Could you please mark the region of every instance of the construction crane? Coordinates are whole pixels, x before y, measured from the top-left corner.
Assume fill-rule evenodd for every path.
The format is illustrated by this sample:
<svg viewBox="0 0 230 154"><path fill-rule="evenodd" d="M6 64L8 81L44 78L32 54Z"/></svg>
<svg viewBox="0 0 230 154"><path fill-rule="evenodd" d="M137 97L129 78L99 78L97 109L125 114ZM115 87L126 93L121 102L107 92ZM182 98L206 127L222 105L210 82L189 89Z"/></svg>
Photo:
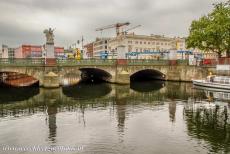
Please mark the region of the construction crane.
<svg viewBox="0 0 230 154"><path fill-rule="evenodd" d="M112 28L116 28L116 32L117 36L121 34L120 29L120 28L124 26L128 26L130 23L128 22L124 22L126 23L118 23L106 26L99 28L96 29L96 31L101 31L102 33L103 30Z"/></svg>
<svg viewBox="0 0 230 154"><path fill-rule="evenodd" d="M139 27L141 27L141 25L136 25L138 26L135 26L125 30L123 33L123 34L127 34L128 31L135 29Z"/></svg>

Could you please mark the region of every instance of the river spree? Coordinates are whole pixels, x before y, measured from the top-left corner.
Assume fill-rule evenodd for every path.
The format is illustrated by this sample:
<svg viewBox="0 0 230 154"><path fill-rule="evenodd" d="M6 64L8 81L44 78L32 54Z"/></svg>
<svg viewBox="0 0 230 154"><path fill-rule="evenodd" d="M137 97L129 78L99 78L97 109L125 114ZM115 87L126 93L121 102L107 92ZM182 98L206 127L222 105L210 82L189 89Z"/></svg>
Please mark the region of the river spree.
<svg viewBox="0 0 230 154"><path fill-rule="evenodd" d="M194 89L192 83L166 82L137 82L130 85L98 84L80 84L75 86L56 89L31 88L19 89L6 89L0 88L0 153L31 153L35 151L31 147L40 147L37 151L48 152L45 148L50 148L49 152L61 152L91 154L163 154L172 154L217 153L230 153L230 122L229 118L230 114L230 94ZM78 147L74 150L59 149L54 147ZM20 147L28 147L25 151Z"/></svg>

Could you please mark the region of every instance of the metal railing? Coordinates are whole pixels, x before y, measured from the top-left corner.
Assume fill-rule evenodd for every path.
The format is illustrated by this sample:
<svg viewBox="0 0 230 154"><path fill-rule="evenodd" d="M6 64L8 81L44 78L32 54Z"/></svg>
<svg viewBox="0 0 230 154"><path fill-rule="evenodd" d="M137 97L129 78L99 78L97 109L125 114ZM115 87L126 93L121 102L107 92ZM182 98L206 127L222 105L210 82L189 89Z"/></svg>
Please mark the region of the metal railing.
<svg viewBox="0 0 230 154"><path fill-rule="evenodd" d="M185 66L188 65L188 60L166 60L158 59L160 60L148 59L124 59L120 60L114 59L84 59L80 60L72 59L56 59L56 64L54 59L54 62L56 66L102 66L124 65L131 66L139 65L148 66L164 66L177 65L181 66L181 65ZM0 57L0 66L44 66L48 63L47 62L45 59L41 58L13 59L1 59Z"/></svg>

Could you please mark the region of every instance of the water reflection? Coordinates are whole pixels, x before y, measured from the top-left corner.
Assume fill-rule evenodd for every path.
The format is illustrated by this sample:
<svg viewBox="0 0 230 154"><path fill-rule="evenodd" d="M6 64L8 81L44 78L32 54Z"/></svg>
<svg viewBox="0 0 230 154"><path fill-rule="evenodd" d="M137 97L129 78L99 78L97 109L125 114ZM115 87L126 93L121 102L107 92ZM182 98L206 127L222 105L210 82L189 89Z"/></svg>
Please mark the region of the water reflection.
<svg viewBox="0 0 230 154"><path fill-rule="evenodd" d="M188 153L192 153L196 152L197 148L205 153L211 152L215 153L230 152L230 140L229 136L230 132L230 126L229 113L230 107L228 102L222 102L221 99L215 99L215 95L208 91L194 89L191 83L164 82L149 82L147 83L141 82L130 85L124 85L98 84L94 85L90 84L81 84L74 86L55 89L39 89L39 92L24 100L7 103L8 98L6 93L0 93L0 97L3 103L0 104L0 137L5 138L17 138L20 142L25 143L26 141L18 137L18 134L14 133L18 127L22 128L15 123L11 123L15 127L10 134L3 127L9 127L7 122L11 122L10 118L13 116L17 121L18 117L23 118L38 114L46 116L45 120L36 116L34 120L46 122L45 128L40 125L35 129L42 130L39 135L26 137L31 139L32 143L38 139L43 145L68 144L87 144L89 149L86 153L92 153L96 150L102 153L100 150L105 150L104 154L114 150L114 153L140 153L136 147L144 146L143 153L179 153L185 151ZM28 90L22 94L20 90L14 92L15 96L22 95L32 91ZM189 136L193 142L198 143L193 147L185 136ZM76 115L82 118L83 123L76 122ZM171 123L175 123L176 130L171 131ZM209 101L207 94L213 96L212 101ZM42 136L43 130L47 130L47 134ZM3 118L9 120L5 122L1 121ZM27 122L20 121L22 126ZM166 146L172 151L167 151L165 147ZM165 143L162 149L160 143ZM2 140L0 144L7 144ZM179 147L182 151L177 151ZM136 127L139 130L135 131ZM204 141L204 143L199 142Z"/></svg>
<svg viewBox="0 0 230 154"><path fill-rule="evenodd" d="M171 122L175 122L176 118L175 120L176 115L175 117L176 113L176 102L174 101L170 102L169 103L169 108L168 106L169 110L169 117Z"/></svg>
<svg viewBox="0 0 230 154"><path fill-rule="evenodd" d="M39 94L39 88L33 87L27 88L29 87L21 88L12 88L4 87L6 88L0 87L0 104L3 103L12 103L16 101L23 101L28 99L34 96Z"/></svg>
<svg viewBox="0 0 230 154"><path fill-rule="evenodd" d="M165 86L165 82L163 81L151 81L145 82L147 81L140 81L138 82L131 82L130 88L138 92L149 92L158 90L164 87Z"/></svg>
<svg viewBox="0 0 230 154"><path fill-rule="evenodd" d="M127 118L126 111L126 106L128 103L128 102L127 98L130 92L130 90L129 86L116 86L115 89L115 101L117 117L118 125L117 123L118 131L122 133L123 131L124 133L125 122L126 116Z"/></svg>
<svg viewBox="0 0 230 154"><path fill-rule="evenodd" d="M208 88L199 86L195 86L193 87L199 90L204 92L206 96L209 101L219 100L227 102L230 102L230 91L226 90L212 88Z"/></svg>
<svg viewBox="0 0 230 154"><path fill-rule="evenodd" d="M230 153L230 93L227 91L220 91L220 89L207 88L198 86L194 86L197 90L205 94L205 98L200 101L196 99L189 100L187 104L185 104L184 111L184 117L186 121L188 131L188 135L199 140L203 140L209 143L209 152L214 153Z"/></svg>
<svg viewBox="0 0 230 154"><path fill-rule="evenodd" d="M80 82L79 84L73 86L67 87L63 87L63 94L69 97L76 99L92 99L101 97L106 95L110 93L112 89L110 84L106 83L97 84L89 83Z"/></svg>
<svg viewBox="0 0 230 154"><path fill-rule="evenodd" d="M56 133L57 129L56 120L57 108L54 104L54 106L48 106L47 111L48 117L49 118L45 120L48 120L49 134L49 135L48 139L54 143L55 143L56 139L55 140L56 136Z"/></svg>
<svg viewBox="0 0 230 154"><path fill-rule="evenodd" d="M200 140L203 140L208 142L210 147L209 148L211 153L229 153L230 151L230 118L229 120L230 114L229 107L223 104L219 105L213 104L209 105L211 104L207 102L204 102L200 103L190 103L185 106L185 109L184 116L187 124L188 134L189 135ZM206 105L203 104L206 103Z"/></svg>

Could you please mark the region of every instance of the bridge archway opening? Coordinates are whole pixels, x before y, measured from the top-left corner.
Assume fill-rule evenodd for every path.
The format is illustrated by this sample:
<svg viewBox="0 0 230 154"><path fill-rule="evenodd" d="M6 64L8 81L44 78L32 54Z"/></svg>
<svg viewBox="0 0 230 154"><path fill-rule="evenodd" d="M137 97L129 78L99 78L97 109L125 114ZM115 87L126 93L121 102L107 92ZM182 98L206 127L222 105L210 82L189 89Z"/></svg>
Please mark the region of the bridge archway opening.
<svg viewBox="0 0 230 154"><path fill-rule="evenodd" d="M166 77L164 74L157 70L151 69L144 69L146 70L141 70L135 73L130 76L130 80L131 82L134 81L146 81L161 80L165 80L165 76Z"/></svg>
<svg viewBox="0 0 230 154"><path fill-rule="evenodd" d="M61 80L61 85L64 86L72 86L78 84L80 82L81 78L78 73L77 73L72 72L68 73L64 75L63 76Z"/></svg>
<svg viewBox="0 0 230 154"><path fill-rule="evenodd" d="M35 78L32 76L26 74L15 72L0 72L0 86L5 87L16 87L14 88L21 87L38 87L39 85L39 80Z"/></svg>
<svg viewBox="0 0 230 154"><path fill-rule="evenodd" d="M95 68L82 68L80 69L81 73L81 82L97 83L104 82L110 82L110 81L112 77L113 76L109 73L101 69Z"/></svg>

